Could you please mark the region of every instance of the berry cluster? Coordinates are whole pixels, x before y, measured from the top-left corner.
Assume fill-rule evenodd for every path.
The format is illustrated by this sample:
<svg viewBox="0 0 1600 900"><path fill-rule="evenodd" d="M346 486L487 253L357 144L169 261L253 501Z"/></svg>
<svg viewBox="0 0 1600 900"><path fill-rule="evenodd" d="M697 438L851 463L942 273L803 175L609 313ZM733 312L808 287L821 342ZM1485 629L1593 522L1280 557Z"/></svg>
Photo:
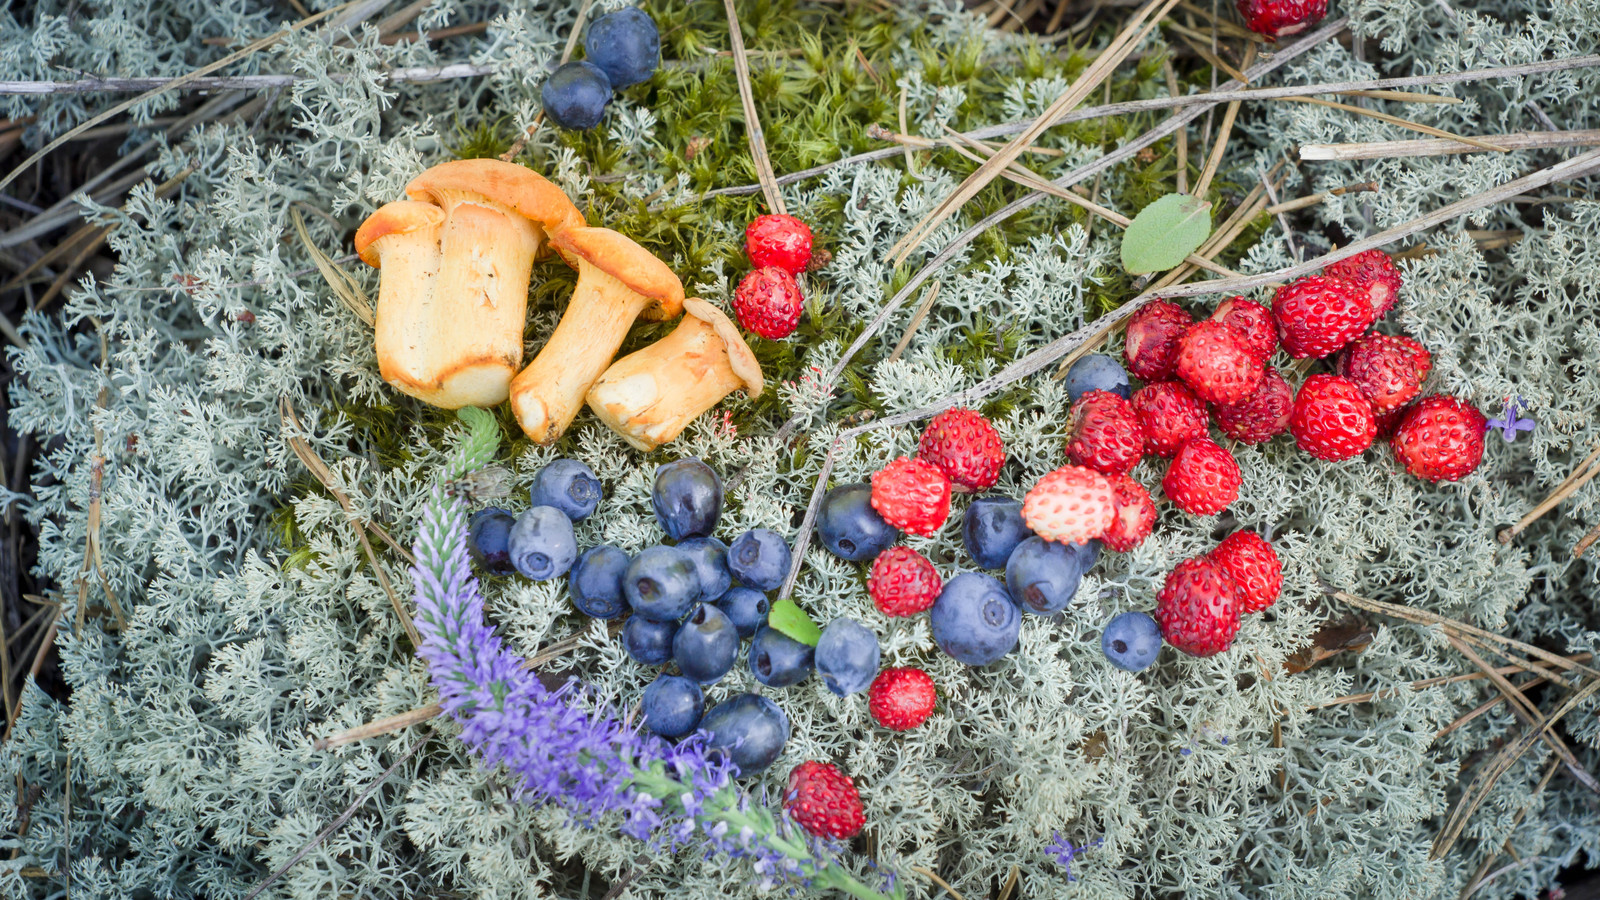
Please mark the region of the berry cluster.
<svg viewBox="0 0 1600 900"><path fill-rule="evenodd" d="M757 217L746 228L746 254L756 268L742 279L736 289L733 303L738 320L743 327L767 339L776 340L787 338L795 331L803 310L803 298L796 276L808 269L813 259L811 230L802 220L783 214L769 214Z"/></svg>
<svg viewBox="0 0 1600 900"><path fill-rule="evenodd" d="M626 7L599 17L590 25L584 39L586 59L569 61L550 74L540 91L544 114L562 128L587 131L599 124L616 90L649 79L660 63L660 34L652 18L640 8Z"/></svg>
<svg viewBox="0 0 1600 900"><path fill-rule="evenodd" d="M1168 575L1158 596L1155 618L1164 639L1175 648L1193 656L1210 656L1227 650L1240 627L1240 615L1262 611L1274 603L1282 590L1282 566L1271 544L1253 531L1236 531L1207 554L1182 561Z"/></svg>

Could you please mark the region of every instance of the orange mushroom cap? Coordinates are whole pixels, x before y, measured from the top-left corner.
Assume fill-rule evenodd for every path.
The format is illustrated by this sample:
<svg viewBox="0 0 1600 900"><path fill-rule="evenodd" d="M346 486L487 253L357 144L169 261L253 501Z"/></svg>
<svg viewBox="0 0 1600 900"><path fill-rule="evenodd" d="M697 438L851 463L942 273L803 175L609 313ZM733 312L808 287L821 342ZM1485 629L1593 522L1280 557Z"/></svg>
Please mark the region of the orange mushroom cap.
<svg viewBox="0 0 1600 900"><path fill-rule="evenodd" d="M658 321L675 318L683 312L684 292L680 281L667 265L652 253L629 238L613 230L601 227L568 228L551 236L552 243L569 259L582 258L603 272L619 280L630 289L654 302L639 315L645 320Z"/></svg>
<svg viewBox="0 0 1600 900"><path fill-rule="evenodd" d="M512 210L543 227L547 235L552 236L564 230L585 225L583 215L560 188L541 175L524 166L491 158L448 161L429 168L414 178L405 189L407 196L416 199L432 199L438 191L465 191L477 193Z"/></svg>
<svg viewBox="0 0 1600 900"><path fill-rule="evenodd" d="M409 233L422 228L442 225L445 217L443 211L433 204L413 201L395 201L382 206L367 218L359 228L354 239L354 247L362 261L375 268L382 267L376 243L386 236Z"/></svg>

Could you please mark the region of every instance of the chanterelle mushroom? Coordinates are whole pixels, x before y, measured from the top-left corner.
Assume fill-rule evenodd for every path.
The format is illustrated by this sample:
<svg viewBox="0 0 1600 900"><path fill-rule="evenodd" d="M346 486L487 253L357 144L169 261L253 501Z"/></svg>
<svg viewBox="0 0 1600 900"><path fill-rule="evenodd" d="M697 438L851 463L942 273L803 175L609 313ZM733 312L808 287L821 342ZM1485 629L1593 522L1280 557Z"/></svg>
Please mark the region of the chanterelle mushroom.
<svg viewBox="0 0 1600 900"><path fill-rule="evenodd" d="M568 228L553 236L552 242L578 269L578 281L562 318L537 357L510 383L512 409L525 433L535 442L548 443L560 437L582 406L585 395L613 360L633 321L641 317L655 322L680 316L684 302L681 283L666 265L647 250L620 233L601 227Z"/></svg>
<svg viewBox="0 0 1600 900"><path fill-rule="evenodd" d="M444 408L494 405L507 398L511 379L521 364L527 294L532 262L546 244L547 235L583 225L582 216L556 185L524 167L490 158L447 162L423 172L406 187L411 200L386 204L366 220L356 234L355 248L365 262L382 269L374 339L381 374L396 390Z"/></svg>
<svg viewBox="0 0 1600 900"><path fill-rule="evenodd" d="M590 390L586 401L596 415L638 449L650 451L674 439L688 423L736 389L744 389L750 397L759 396L764 386L761 368L732 321L713 304L697 298L685 299L686 317L671 334L654 344L616 361Z"/></svg>

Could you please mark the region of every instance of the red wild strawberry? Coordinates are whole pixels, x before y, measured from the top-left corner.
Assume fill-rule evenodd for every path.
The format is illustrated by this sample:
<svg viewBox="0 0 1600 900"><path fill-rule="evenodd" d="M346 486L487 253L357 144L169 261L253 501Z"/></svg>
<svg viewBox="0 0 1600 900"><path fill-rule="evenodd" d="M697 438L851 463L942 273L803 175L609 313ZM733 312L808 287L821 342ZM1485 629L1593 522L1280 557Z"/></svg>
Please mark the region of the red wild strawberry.
<svg viewBox="0 0 1600 900"><path fill-rule="evenodd" d="M777 266L795 276L805 270L812 257L812 232L804 222L792 216L781 214L768 214L757 217L746 228L746 252L755 267Z"/></svg>
<svg viewBox="0 0 1600 900"><path fill-rule="evenodd" d="M774 265L752 271L743 278L736 289L733 303L740 325L766 338L775 340L786 338L794 332L803 311L803 303L799 287L792 274Z"/></svg>
<svg viewBox="0 0 1600 900"><path fill-rule="evenodd" d="M1188 384L1198 398L1206 402L1222 404L1237 403L1249 397L1261 383L1263 361L1249 348L1246 335L1231 326L1214 320L1204 320L1191 326L1178 340L1175 368L1177 376Z"/></svg>
<svg viewBox="0 0 1600 900"><path fill-rule="evenodd" d="M1165 640L1176 649L1197 657L1211 656L1227 650L1239 629L1240 592L1236 582L1218 565L1204 556L1181 561L1167 577L1157 599L1155 617Z"/></svg>
<svg viewBox="0 0 1600 900"><path fill-rule="evenodd" d="M877 556L870 570L867 584L869 593L877 609L888 616L909 616L930 609L942 589L942 579L932 563L916 550L902 546L894 546L885 550Z"/></svg>
<svg viewBox="0 0 1600 900"><path fill-rule="evenodd" d="M1406 335L1393 336L1396 342L1410 353L1417 367L1420 379L1425 380L1431 369L1431 354L1425 347L1415 340Z"/></svg>
<svg viewBox="0 0 1600 900"><path fill-rule="evenodd" d="M930 421L920 441L918 457L942 470L949 479L955 492L980 493L994 487L1006 458L1001 438L987 418L971 409L953 408L940 413Z"/></svg>
<svg viewBox="0 0 1600 900"><path fill-rule="evenodd" d="M831 839L844 839L858 835L865 823L864 808L852 779L830 763L807 761L796 766L790 773L782 805L790 817L810 834Z"/></svg>
<svg viewBox="0 0 1600 900"><path fill-rule="evenodd" d="M1127 321L1125 337L1124 355L1129 372L1148 382L1162 381L1172 377L1176 361L1175 357L1178 338L1193 322L1192 316L1177 304L1163 300L1154 300L1133 313Z"/></svg>
<svg viewBox="0 0 1600 900"><path fill-rule="evenodd" d="M1430 362L1427 351L1411 339L1380 334L1370 334L1357 339L1344 349L1338 360L1336 368L1337 373L1353 382L1371 402L1375 413L1384 414L1407 404L1419 394Z"/></svg>
<svg viewBox="0 0 1600 900"><path fill-rule="evenodd" d="M1246 530L1232 533L1206 556L1229 575L1240 589L1240 614L1256 613L1271 607L1281 592L1283 580L1281 563L1272 545L1255 532Z"/></svg>
<svg viewBox="0 0 1600 900"><path fill-rule="evenodd" d="M1346 282L1324 277L1305 277L1278 289L1274 297L1272 308L1285 351L1293 358L1326 357L1338 351L1363 331L1371 322L1371 309L1365 297Z"/></svg>
<svg viewBox="0 0 1600 900"><path fill-rule="evenodd" d="M1129 401L1116 394L1104 391L1090 391L1083 394L1071 410L1066 453L1071 461L1108 475L1126 473L1138 463L1143 454L1144 436L1134 411Z"/></svg>
<svg viewBox="0 0 1600 900"><path fill-rule="evenodd" d="M1134 393L1130 402L1139 420L1145 441L1145 452L1164 457L1172 457L1183 444L1194 438L1207 437L1207 416L1206 407L1183 382L1159 382L1144 386Z"/></svg>
<svg viewBox="0 0 1600 900"><path fill-rule="evenodd" d="M1065 543L1084 544L1103 535L1112 522L1115 512L1115 504L1110 483L1105 476L1085 467L1069 465L1043 476L1024 498L1023 517L1026 524L1043 539Z"/></svg>
<svg viewBox="0 0 1600 900"><path fill-rule="evenodd" d="M1401 274L1389 256L1380 250L1371 249L1324 267L1324 275L1350 284L1369 301L1372 322L1378 320L1390 310L1396 301L1402 282Z"/></svg>
<svg viewBox="0 0 1600 900"><path fill-rule="evenodd" d="M1151 532L1157 517L1157 511L1149 492L1140 484L1125 474L1110 476L1116 513L1101 539L1105 546L1116 552L1128 552L1141 543Z"/></svg>
<svg viewBox="0 0 1600 900"><path fill-rule="evenodd" d="M1371 404L1354 383L1338 375L1318 374L1307 379L1296 398L1290 417L1290 430L1299 449L1319 459L1334 461L1346 459L1361 453L1370 446L1375 436L1376 426Z"/></svg>
<svg viewBox="0 0 1600 900"><path fill-rule="evenodd" d="M1272 39L1297 34L1317 23L1327 14L1328 0L1237 0L1238 9L1249 29Z"/></svg>
<svg viewBox="0 0 1600 900"><path fill-rule="evenodd" d="M1269 366L1264 369L1262 382L1254 394L1239 404L1216 407L1214 411L1219 429L1231 438L1252 445L1266 442L1288 430L1294 397L1292 390L1275 368Z"/></svg>
<svg viewBox="0 0 1600 900"><path fill-rule="evenodd" d="M1197 516L1212 515L1220 512L1237 499L1242 480L1240 469L1232 454L1206 437L1188 441L1175 455L1162 482L1165 495L1183 511Z"/></svg>
<svg viewBox="0 0 1600 900"><path fill-rule="evenodd" d="M1270 311L1261 304L1240 296L1236 296L1220 302L1210 319L1233 327L1245 335L1247 347L1264 362L1272 356L1278 345L1276 326Z"/></svg>
<svg viewBox="0 0 1600 900"><path fill-rule="evenodd" d="M931 536L940 529L948 517L951 495L950 482L938 468L922 460L901 456L871 476L871 505L884 520L894 527L912 534Z"/></svg>
<svg viewBox="0 0 1600 900"><path fill-rule="evenodd" d="M1475 470L1482 461L1487 423L1480 411L1458 398L1434 394L1419 400L1404 416L1390 442L1397 461L1412 475L1431 482L1456 481Z"/></svg>
<svg viewBox="0 0 1600 900"><path fill-rule="evenodd" d="M935 685L930 676L919 668L885 668L873 679L868 692L869 712L878 724L893 731L906 731L923 723L933 712L936 700Z"/></svg>

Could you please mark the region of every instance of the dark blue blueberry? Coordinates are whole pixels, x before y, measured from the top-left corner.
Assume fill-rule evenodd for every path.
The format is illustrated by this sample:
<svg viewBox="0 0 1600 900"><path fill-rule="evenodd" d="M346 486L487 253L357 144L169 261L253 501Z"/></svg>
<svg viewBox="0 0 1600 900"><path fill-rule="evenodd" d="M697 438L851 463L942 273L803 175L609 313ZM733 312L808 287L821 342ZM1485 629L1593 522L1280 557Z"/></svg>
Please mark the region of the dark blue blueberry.
<svg viewBox="0 0 1600 900"><path fill-rule="evenodd" d="M574 522L584 519L594 511L602 497L601 484L589 467L578 460L563 458L554 461L541 469L530 488L530 495L533 505L548 505L561 510Z"/></svg>
<svg viewBox="0 0 1600 900"><path fill-rule="evenodd" d="M624 596L637 615L658 621L678 621L688 614L698 600L700 583L691 557L674 547L657 545L644 549L633 559L625 573L623 584Z"/></svg>
<svg viewBox="0 0 1600 900"><path fill-rule="evenodd" d="M866 689L879 671L880 651L877 639L873 632L854 619L843 617L833 620L825 627L815 649L814 660L815 666L825 685L837 695L846 696Z"/></svg>
<svg viewBox="0 0 1600 900"><path fill-rule="evenodd" d="M1020 632L1021 614L999 581L986 574L969 572L958 575L947 582L930 612L930 624L934 640L946 654L969 666L983 666L998 660L1016 647Z"/></svg>
<svg viewBox="0 0 1600 900"><path fill-rule="evenodd" d="M576 130L587 130L599 124L612 97L612 87L604 71L588 61L571 61L560 66L546 78L541 90L541 98L544 111L556 124L564 128Z"/></svg>
<svg viewBox="0 0 1600 900"><path fill-rule="evenodd" d="M623 591L623 580L631 560L625 552L611 545L599 545L583 552L571 570L569 589L574 607L586 615L601 619L614 619L627 610L627 604Z"/></svg>
<svg viewBox="0 0 1600 900"><path fill-rule="evenodd" d="M1096 354L1082 357L1070 367L1065 378L1070 403L1075 403L1083 394L1093 390L1108 391L1127 399L1131 397L1131 389L1127 372L1117 360L1107 355Z"/></svg>
<svg viewBox="0 0 1600 900"><path fill-rule="evenodd" d="M763 590L775 590L783 583L791 564L791 550L786 540L776 532L768 529L753 529L739 536L729 549L728 564L733 575L743 584Z"/></svg>
<svg viewBox="0 0 1600 900"><path fill-rule="evenodd" d="M708 603L701 603L679 629L673 640L673 657L684 675L702 684L714 683L730 671L738 655L740 638L734 625L720 609Z"/></svg>
<svg viewBox="0 0 1600 900"><path fill-rule="evenodd" d="M566 575L578 555L571 520L559 510L548 506L534 506L520 515L510 531L508 545L513 565L522 575L535 580L548 580Z"/></svg>
<svg viewBox="0 0 1600 900"><path fill-rule="evenodd" d="M762 626L756 633L751 643L748 659L749 667L753 675L761 684L773 687L788 687L803 681L813 669L815 652L812 647L795 640L768 626Z"/></svg>
<svg viewBox="0 0 1600 900"><path fill-rule="evenodd" d="M963 515L962 532L963 542L969 556L982 568L993 569L1003 568L1017 546L1033 534L1021 516L1022 502L1003 496L990 495L976 498Z"/></svg>
<svg viewBox="0 0 1600 900"><path fill-rule="evenodd" d="M734 586L714 602L730 618L741 637L748 637L752 635L767 622L770 605L767 597L759 591L743 586Z"/></svg>
<svg viewBox="0 0 1600 900"><path fill-rule="evenodd" d="M602 16L589 26L584 42L587 59L605 72L612 87L619 89L649 79L659 64L660 40L657 26L648 14L635 7L627 7Z"/></svg>
<svg viewBox="0 0 1600 900"><path fill-rule="evenodd" d="M826 548L840 558L855 562L870 560L894 543L899 535L897 529L885 522L872 507L870 502L871 486L865 483L852 483L833 488L824 496L816 522L817 534Z"/></svg>
<svg viewBox="0 0 1600 900"><path fill-rule="evenodd" d="M657 469L651 495L652 506L663 531L674 541L712 534L720 517L723 503L723 489L718 473L698 458L686 458L662 465Z"/></svg>
<svg viewBox="0 0 1600 900"><path fill-rule="evenodd" d="M469 522L468 545L470 554L474 560L488 575L509 575L517 571L512 563L508 544L510 533L516 520L511 513L503 509L490 507L479 511L472 516Z"/></svg>
<svg viewBox="0 0 1600 900"><path fill-rule="evenodd" d="M689 556L695 567L700 587L699 600L703 602L712 602L723 596L733 583L728 563L728 547L715 537L697 537L680 542L676 548Z"/></svg>
<svg viewBox="0 0 1600 900"><path fill-rule="evenodd" d="M636 661L647 666L662 666L671 658L673 638L679 626L677 621L657 622L636 614L628 618L622 630L622 640L625 651Z"/></svg>
<svg viewBox="0 0 1600 900"><path fill-rule="evenodd" d="M790 733L789 721L781 709L771 700L751 693L741 693L729 698L706 713L701 722L701 728L710 734L705 745L710 749L726 752L743 775L753 775L771 765L781 753Z"/></svg>
<svg viewBox="0 0 1600 900"><path fill-rule="evenodd" d="M1019 544L1006 564L1006 587L1013 601L1025 612L1042 615L1054 614L1065 608L1076 593L1081 578L1098 551L1090 546L1046 541L1036 535Z"/></svg>
<svg viewBox="0 0 1600 900"><path fill-rule="evenodd" d="M704 697L700 686L690 679L680 676L662 674L647 687L643 694L642 707L645 726L653 733L669 739L681 738L693 732L699 725L704 709Z"/></svg>
<svg viewBox="0 0 1600 900"><path fill-rule="evenodd" d="M1124 612L1114 617L1105 628L1102 639L1102 649L1108 660L1117 668L1133 672L1140 671L1150 666L1156 659L1162 646L1162 636L1157 623L1149 614L1142 612Z"/></svg>

